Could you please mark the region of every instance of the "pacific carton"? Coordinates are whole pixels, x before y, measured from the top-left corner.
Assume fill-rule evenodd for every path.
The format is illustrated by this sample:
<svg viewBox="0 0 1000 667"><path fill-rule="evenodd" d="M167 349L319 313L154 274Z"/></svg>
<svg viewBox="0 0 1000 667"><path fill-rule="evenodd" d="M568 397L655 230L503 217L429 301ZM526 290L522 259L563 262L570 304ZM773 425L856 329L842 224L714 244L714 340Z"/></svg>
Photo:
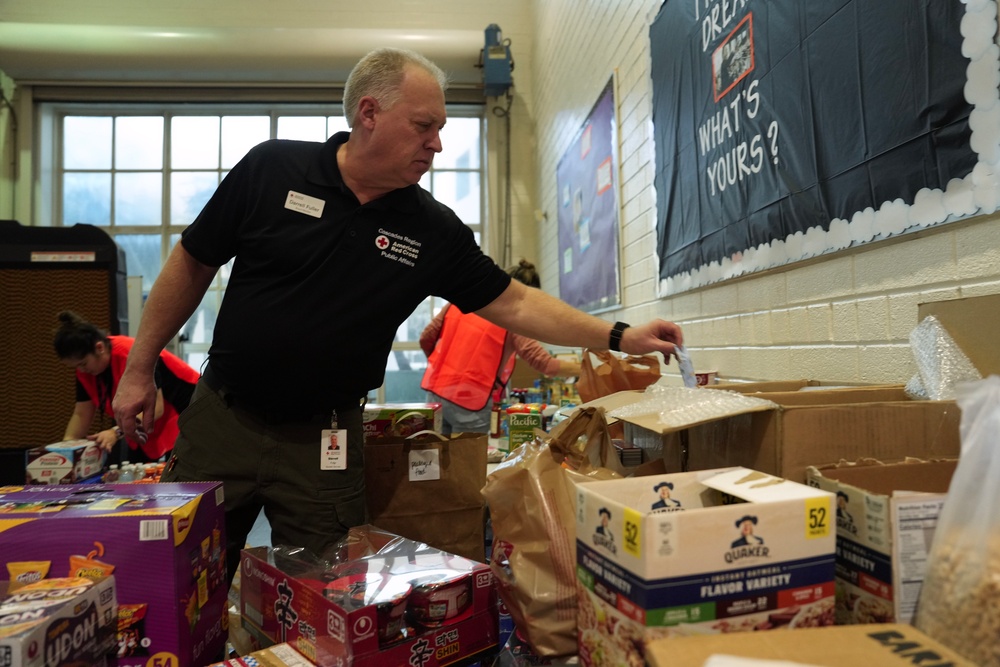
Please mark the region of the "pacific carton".
<svg viewBox="0 0 1000 667"><path fill-rule="evenodd" d="M936 526L957 460L931 462L915 461L891 464L870 461L853 464L808 468L808 484L836 494L837 553L836 618L838 624L912 622L925 574L928 554Z"/></svg>
<svg viewBox="0 0 1000 667"><path fill-rule="evenodd" d="M941 667L974 667L976 666L913 627L905 624L884 624L828 627L782 632L756 633L737 635L715 635L655 641L650 645L646 656L649 667L673 667L682 666L743 667L748 664L807 665L818 667L911 667L918 665Z"/></svg>
<svg viewBox="0 0 1000 667"><path fill-rule="evenodd" d="M577 575L580 583L579 626L579 654L582 665L641 664L643 646L657 638L833 624L835 535L833 494L745 468L723 469L593 482L577 486L576 523Z"/></svg>
<svg viewBox="0 0 1000 667"><path fill-rule="evenodd" d="M319 667L380 667L384 665L417 665L435 667L470 661L497 650L499 624L492 572L488 566L400 538L394 555L378 554L345 561L330 568L315 568L283 559L267 546L244 549L241 564L240 610L243 626L263 645L286 642ZM404 556L401 550L407 545L413 546Z"/></svg>
<svg viewBox="0 0 1000 667"><path fill-rule="evenodd" d="M224 647L228 628L224 522L222 486L214 481L205 483L107 484L10 487L0 488L0 552L7 563L36 561L48 564L47 577L115 575L118 605L118 651L108 663L120 667L148 667L153 662L174 667L199 667L216 659Z"/></svg>

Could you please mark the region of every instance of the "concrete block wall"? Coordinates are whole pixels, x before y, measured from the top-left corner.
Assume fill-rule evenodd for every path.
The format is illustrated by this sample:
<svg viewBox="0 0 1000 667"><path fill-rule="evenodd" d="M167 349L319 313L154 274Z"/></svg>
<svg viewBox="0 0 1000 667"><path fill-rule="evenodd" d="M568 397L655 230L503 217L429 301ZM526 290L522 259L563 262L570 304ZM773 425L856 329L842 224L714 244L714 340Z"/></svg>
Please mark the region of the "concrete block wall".
<svg viewBox="0 0 1000 667"><path fill-rule="evenodd" d="M921 302L1000 293L1000 215L981 216L894 239L871 244L660 299L656 292L654 156L648 27L662 3L658 0L634 0L610 3L593 0L540 0L535 3L535 41L533 71L538 149L538 197L549 218L539 231L544 280L551 284L558 280L556 165L575 137L612 70L617 72L620 157L622 309L602 315L608 319L641 322L657 316L681 323L695 366L731 379L811 379L849 383L905 383L916 370L908 340Z"/></svg>

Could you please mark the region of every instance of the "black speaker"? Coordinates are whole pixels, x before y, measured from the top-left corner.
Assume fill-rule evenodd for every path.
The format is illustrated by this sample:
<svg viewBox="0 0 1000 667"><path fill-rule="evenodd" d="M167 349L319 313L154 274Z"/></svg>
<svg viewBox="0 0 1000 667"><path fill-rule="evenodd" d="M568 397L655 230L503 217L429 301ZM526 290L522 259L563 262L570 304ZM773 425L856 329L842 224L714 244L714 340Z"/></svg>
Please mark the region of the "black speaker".
<svg viewBox="0 0 1000 667"><path fill-rule="evenodd" d="M15 221L0 221L0 311L5 320L0 328L0 462L0 484L22 484L25 480L25 449L60 441L75 404L75 373L55 356L52 343L59 311L72 310L112 334L127 334L129 329L127 310L126 265L125 253L105 231L91 225L77 224L71 227L26 227ZM99 419L110 425L110 419L99 415Z"/></svg>

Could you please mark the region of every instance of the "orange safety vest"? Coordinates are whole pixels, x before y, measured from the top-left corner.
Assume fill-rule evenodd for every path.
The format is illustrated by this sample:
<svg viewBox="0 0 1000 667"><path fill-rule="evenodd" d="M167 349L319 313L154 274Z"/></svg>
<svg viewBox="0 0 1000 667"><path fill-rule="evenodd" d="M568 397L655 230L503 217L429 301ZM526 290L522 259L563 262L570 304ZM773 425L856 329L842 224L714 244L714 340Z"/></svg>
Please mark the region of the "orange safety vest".
<svg viewBox="0 0 1000 667"><path fill-rule="evenodd" d="M108 416L113 416L112 400L125 367L134 338L113 335L109 337L111 344L111 361L112 387L109 393L100 392L97 383L97 376L77 371L76 376L95 405ZM144 445L130 440L128 444L131 450L141 446L146 455L155 460L172 449L179 432L177 425L178 410L164 399L163 413L159 419L155 421L153 432ZM169 370L181 380L193 384L197 384L200 374L177 356L165 350L160 353L160 358Z"/></svg>
<svg viewBox="0 0 1000 667"><path fill-rule="evenodd" d="M476 411L485 407L489 401L494 387L503 388L513 372L515 357L512 353L507 360L502 358L508 331L472 313L463 314L457 307L448 306L439 339L428 360L427 368L422 380L421 387L465 409Z"/></svg>

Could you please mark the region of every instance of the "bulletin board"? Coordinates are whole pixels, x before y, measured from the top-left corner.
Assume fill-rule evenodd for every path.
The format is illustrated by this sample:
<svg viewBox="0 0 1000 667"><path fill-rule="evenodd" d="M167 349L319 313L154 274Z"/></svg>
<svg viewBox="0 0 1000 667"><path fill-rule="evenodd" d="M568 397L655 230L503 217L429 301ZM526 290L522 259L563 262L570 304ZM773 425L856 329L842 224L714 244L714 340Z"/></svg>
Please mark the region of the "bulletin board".
<svg viewBox="0 0 1000 667"><path fill-rule="evenodd" d="M587 312L598 312L620 304L619 283L619 226L617 132L615 108L614 81L613 76L604 88L579 132L559 162L557 167L560 298L571 305Z"/></svg>
<svg viewBox="0 0 1000 667"><path fill-rule="evenodd" d="M996 3L991 0L973 2L846 0L665 0L650 28L657 209L657 249L660 296L666 295L1000 208L1000 108Z"/></svg>

